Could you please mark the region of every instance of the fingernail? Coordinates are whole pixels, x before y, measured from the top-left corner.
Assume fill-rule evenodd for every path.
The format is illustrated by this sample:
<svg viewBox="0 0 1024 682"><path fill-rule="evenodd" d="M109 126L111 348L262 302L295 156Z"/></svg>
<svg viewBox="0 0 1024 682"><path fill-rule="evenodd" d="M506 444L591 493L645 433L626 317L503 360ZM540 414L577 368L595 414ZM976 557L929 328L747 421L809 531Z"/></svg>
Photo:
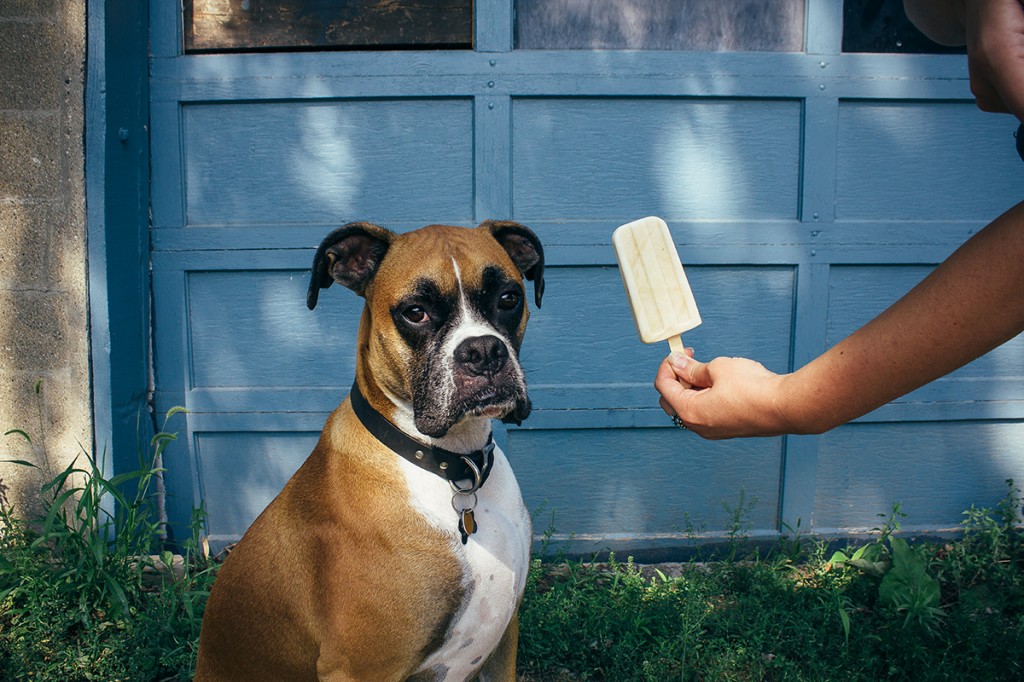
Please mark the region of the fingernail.
<svg viewBox="0 0 1024 682"><path fill-rule="evenodd" d="M682 354L676 353L672 353L669 357L669 363L674 369L681 370L685 369L689 361L688 357Z"/></svg>

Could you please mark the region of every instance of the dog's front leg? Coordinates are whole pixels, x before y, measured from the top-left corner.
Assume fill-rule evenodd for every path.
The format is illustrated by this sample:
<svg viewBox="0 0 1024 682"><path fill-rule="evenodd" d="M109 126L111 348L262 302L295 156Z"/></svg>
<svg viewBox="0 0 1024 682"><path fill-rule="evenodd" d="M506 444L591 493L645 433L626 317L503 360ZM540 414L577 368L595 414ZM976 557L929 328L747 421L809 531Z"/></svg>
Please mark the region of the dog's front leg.
<svg viewBox="0 0 1024 682"><path fill-rule="evenodd" d="M488 659L478 675L477 682L516 682L516 665L518 641L518 617L516 613L509 624L498 646Z"/></svg>

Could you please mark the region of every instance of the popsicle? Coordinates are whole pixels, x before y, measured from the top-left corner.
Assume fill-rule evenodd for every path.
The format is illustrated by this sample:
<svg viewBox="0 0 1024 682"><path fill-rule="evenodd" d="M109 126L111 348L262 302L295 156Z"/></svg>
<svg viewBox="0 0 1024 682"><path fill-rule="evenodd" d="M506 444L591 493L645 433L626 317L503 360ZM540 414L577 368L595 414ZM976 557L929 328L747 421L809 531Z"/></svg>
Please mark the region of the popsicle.
<svg viewBox="0 0 1024 682"><path fill-rule="evenodd" d="M614 231L612 239L627 295L640 338L645 344L668 340L672 351L683 353L681 334L701 324L699 312L667 225L660 217L647 217L621 226Z"/></svg>

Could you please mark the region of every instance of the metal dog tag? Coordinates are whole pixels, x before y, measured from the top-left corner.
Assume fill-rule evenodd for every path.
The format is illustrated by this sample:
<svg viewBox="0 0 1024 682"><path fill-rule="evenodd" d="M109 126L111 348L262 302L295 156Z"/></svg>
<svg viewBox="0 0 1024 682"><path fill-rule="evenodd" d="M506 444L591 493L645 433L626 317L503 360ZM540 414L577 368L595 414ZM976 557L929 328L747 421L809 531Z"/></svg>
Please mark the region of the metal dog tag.
<svg viewBox="0 0 1024 682"><path fill-rule="evenodd" d="M462 544L467 544L468 540L468 536L476 532L477 526L475 519L474 510L477 503L477 497L475 492L457 491L452 499L452 506L459 515L459 529L461 536Z"/></svg>
<svg viewBox="0 0 1024 682"><path fill-rule="evenodd" d="M463 511L460 517L460 531L462 535L463 544L467 544L468 536L476 532L477 528L475 520L474 512L472 509L468 509Z"/></svg>

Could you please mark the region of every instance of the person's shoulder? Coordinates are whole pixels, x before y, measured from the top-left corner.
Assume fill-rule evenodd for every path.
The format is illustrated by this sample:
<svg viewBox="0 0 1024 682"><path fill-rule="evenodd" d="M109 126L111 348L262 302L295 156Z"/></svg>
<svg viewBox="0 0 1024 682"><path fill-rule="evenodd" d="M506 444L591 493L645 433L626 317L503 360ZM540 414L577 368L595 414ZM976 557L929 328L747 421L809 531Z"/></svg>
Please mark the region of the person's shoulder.
<svg viewBox="0 0 1024 682"><path fill-rule="evenodd" d="M957 46L966 44L966 33L963 20L963 0L904 0L904 9L911 22L930 39L939 44L949 46Z"/></svg>

